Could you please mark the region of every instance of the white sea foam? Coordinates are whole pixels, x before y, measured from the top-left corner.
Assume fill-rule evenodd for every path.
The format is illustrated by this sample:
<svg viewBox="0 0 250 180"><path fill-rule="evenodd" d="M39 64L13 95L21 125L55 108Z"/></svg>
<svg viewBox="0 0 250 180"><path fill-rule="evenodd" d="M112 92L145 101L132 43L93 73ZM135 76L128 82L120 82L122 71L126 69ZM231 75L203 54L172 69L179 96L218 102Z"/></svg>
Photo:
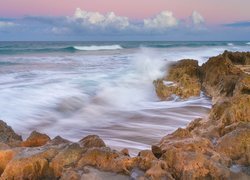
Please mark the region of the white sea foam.
<svg viewBox="0 0 250 180"><path fill-rule="evenodd" d="M227 43L228 46L234 46L234 44L232 43Z"/></svg>
<svg viewBox="0 0 250 180"><path fill-rule="evenodd" d="M119 45L111 45L101 46L97 46L91 45L93 46L74 46L74 49L84 51L91 51L106 50L113 50L124 49Z"/></svg>
<svg viewBox="0 0 250 180"><path fill-rule="evenodd" d="M246 45L250 45L250 42L247 42Z"/></svg>
<svg viewBox="0 0 250 180"><path fill-rule="evenodd" d="M204 115L210 106L210 101L206 98L202 96L198 98L185 101L171 101L161 102L156 96L154 87L152 82L156 79L164 76L167 68L168 61L181 59L181 57L198 58L199 61L204 62L206 58L202 56L209 56L217 53L217 51L210 51L207 49L161 49L160 51L147 49L142 48L135 51L123 51L119 54L96 52L94 55L78 54L63 56L58 54L42 56L35 55L25 56L10 56L8 59L0 57L5 60L12 62L18 62L18 65L7 66L1 69L0 88L0 118L6 121L19 133L26 136L34 129L44 132L52 136L60 135L71 140L78 140L84 136L90 134L98 134L114 147L131 147L138 146L134 149L141 149L147 147L152 143L157 142L162 136L178 127L186 125L190 120Z"/></svg>

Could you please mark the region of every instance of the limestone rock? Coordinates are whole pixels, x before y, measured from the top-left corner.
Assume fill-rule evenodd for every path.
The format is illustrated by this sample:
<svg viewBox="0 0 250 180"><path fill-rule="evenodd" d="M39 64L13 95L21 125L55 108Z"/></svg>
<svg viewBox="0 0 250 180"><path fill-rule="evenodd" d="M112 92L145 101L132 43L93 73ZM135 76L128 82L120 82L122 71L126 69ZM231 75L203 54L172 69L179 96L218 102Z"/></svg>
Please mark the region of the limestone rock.
<svg viewBox="0 0 250 180"><path fill-rule="evenodd" d="M80 140L79 143L82 147L88 148L97 147L104 147L106 146L104 142L99 136L95 135L91 135L87 136Z"/></svg>
<svg viewBox="0 0 250 180"><path fill-rule="evenodd" d="M40 133L36 131L33 131L30 135L26 140L27 141L22 142L21 146L26 147L37 147L45 145L49 140L50 142L50 137L48 135Z"/></svg>
<svg viewBox="0 0 250 180"><path fill-rule="evenodd" d="M160 99L165 100L171 96L173 94L185 99L190 97L193 96L199 96L200 94L201 86L199 76L199 70L198 61L194 60L181 60L176 63L172 64L169 68L169 70L168 74L165 78L154 81L155 88L157 94ZM164 81L170 81L174 83L169 85L164 84Z"/></svg>
<svg viewBox="0 0 250 180"><path fill-rule="evenodd" d="M0 142L9 144L14 143L17 141L22 141L22 137L16 134L11 127L7 125L4 121L0 120Z"/></svg>

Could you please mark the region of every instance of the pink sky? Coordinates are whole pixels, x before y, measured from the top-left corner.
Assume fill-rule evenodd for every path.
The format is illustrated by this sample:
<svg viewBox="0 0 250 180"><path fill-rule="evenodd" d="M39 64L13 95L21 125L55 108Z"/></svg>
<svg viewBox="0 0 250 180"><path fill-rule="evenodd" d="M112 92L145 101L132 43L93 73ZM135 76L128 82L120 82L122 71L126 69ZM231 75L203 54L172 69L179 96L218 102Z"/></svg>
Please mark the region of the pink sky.
<svg viewBox="0 0 250 180"><path fill-rule="evenodd" d="M208 23L224 23L250 20L250 0L0 0L0 17L19 17L27 15L40 16L68 16L72 15L77 7L89 11L97 11L103 13L111 11L115 12L117 15L129 17L133 19L141 19L146 17L150 17L164 10L172 11L177 18L185 18L191 15L192 11L196 10L205 18Z"/></svg>

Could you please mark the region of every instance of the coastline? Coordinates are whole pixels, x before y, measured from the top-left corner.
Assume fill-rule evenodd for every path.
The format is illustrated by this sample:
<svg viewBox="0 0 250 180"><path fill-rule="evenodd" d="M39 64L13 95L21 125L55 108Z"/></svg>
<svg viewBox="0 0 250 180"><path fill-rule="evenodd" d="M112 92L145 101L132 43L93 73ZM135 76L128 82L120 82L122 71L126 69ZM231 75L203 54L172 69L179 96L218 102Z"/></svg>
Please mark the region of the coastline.
<svg viewBox="0 0 250 180"><path fill-rule="evenodd" d="M116 173L122 173L128 175L122 178L132 177L136 179L142 178L157 179L165 178L170 179L193 179L197 178L220 179L234 179L238 178L247 179L250 175L249 169L250 163L250 108L250 78L248 67L250 64L250 53L238 53L224 52L223 54L209 59L205 64L199 66L197 61L193 60L185 60L179 61L170 67L170 74L163 79L157 80L154 82L158 96L163 100L167 100L173 93L183 98L187 98L191 96L197 96L201 90L205 91L207 95L212 97L213 105L208 117L203 119L195 119L185 128L180 128L171 134L166 136L157 144L152 146L152 150L146 150L142 151L135 157L130 157L129 152L125 149L120 152L108 148L102 140L97 136L88 136L77 143L70 142L59 137L52 140L46 135L35 132L25 141L12 130L3 122L1 122L0 129L0 157L5 160L0 163L0 173L2 179L59 179L74 179L98 177L98 173L90 173L94 171L84 169L87 166L92 166L100 170ZM174 86L168 86L164 85L163 81L170 81L174 82Z"/></svg>

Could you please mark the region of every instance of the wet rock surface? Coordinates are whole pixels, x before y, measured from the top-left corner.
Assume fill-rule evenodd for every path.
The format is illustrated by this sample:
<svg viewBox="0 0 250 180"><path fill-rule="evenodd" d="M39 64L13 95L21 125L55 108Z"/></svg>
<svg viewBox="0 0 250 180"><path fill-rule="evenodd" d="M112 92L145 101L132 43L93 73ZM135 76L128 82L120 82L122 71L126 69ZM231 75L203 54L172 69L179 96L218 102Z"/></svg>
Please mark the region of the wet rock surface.
<svg viewBox="0 0 250 180"><path fill-rule="evenodd" d="M188 98L192 96L197 96L200 94L201 86L199 78L199 70L198 61L194 60L186 59L188 60L182 60L172 64L169 69L168 75L162 79L161 79L154 81L154 84L156 88L156 92L159 98L163 100L167 100L170 96L174 94L181 97L182 98ZM168 81L173 82L168 85L167 84Z"/></svg>
<svg viewBox="0 0 250 180"><path fill-rule="evenodd" d="M246 66L249 62L249 53L240 53L224 52L223 54L209 59L206 63L199 67L197 61L191 60L183 60L171 66L168 74L164 79L155 81L156 92L162 100L167 99L173 93L184 99L193 96L198 96L203 89L207 94L213 98L213 106L208 116L203 119L199 118L194 120L185 128L179 128L174 132L162 138L158 144L152 145L152 150L143 150L135 157L130 157L128 149L120 151L110 149L98 135L91 135L83 138L77 143L71 142L58 136L51 140L47 135L34 131L27 140L23 141L6 123L0 120L0 179L6 180L7 179L80 179L112 179L188 179L250 179L250 173L250 92L250 75L237 65ZM165 85L164 81L170 81L174 83L169 86L174 89L168 89L169 84Z"/></svg>

